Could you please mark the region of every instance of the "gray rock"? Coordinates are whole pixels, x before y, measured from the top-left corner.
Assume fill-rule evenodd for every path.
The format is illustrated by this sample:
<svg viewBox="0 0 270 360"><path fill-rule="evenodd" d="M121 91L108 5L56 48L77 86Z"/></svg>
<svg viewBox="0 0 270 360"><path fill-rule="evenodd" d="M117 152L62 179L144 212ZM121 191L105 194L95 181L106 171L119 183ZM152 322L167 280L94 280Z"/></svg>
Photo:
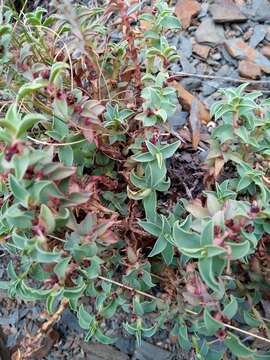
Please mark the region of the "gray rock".
<svg viewBox="0 0 270 360"><path fill-rule="evenodd" d="M127 360L129 359L128 355L122 353L113 347L109 345L105 345L97 343L91 343L81 342L81 347L86 354L86 359L93 360Z"/></svg>
<svg viewBox="0 0 270 360"><path fill-rule="evenodd" d="M233 57L239 60L247 60L252 62L260 66L263 71L267 73L270 73L270 60L269 60L263 55L258 51L248 46L245 42L240 39L236 39L232 38L234 39L227 40L225 44L226 48Z"/></svg>
<svg viewBox="0 0 270 360"><path fill-rule="evenodd" d="M244 21L246 20L246 16L242 13L236 4L231 0L215 0L214 3L210 5L209 10L215 22L219 23Z"/></svg>
<svg viewBox="0 0 270 360"><path fill-rule="evenodd" d="M265 37L268 31L268 27L264 25L257 25L254 27L254 31L249 43L250 46L255 48Z"/></svg>
<svg viewBox="0 0 270 360"><path fill-rule="evenodd" d="M123 353L130 355L134 353L135 347L135 338L130 338L122 337L118 339L114 345L117 349L118 349Z"/></svg>
<svg viewBox="0 0 270 360"><path fill-rule="evenodd" d="M219 61L222 57L220 53L218 52L215 53L211 55L212 59L217 60L215 61Z"/></svg>
<svg viewBox="0 0 270 360"><path fill-rule="evenodd" d="M65 309L62 315L61 320L61 325L66 326L71 330L73 330L80 333L81 331L82 333L82 329L79 325L77 317L68 309Z"/></svg>
<svg viewBox="0 0 270 360"><path fill-rule="evenodd" d="M236 67L238 66L238 61L233 58L229 53L223 45L220 50L224 59L225 59L227 63Z"/></svg>
<svg viewBox="0 0 270 360"><path fill-rule="evenodd" d="M173 356L173 354L161 348L148 343L144 341L142 341L142 345L141 346L136 348L135 352L132 358L132 360L171 360Z"/></svg>
<svg viewBox="0 0 270 360"><path fill-rule="evenodd" d="M244 5L241 10L247 17L251 18L256 21L270 23L270 2L267 0L253 0L251 4L252 5L246 4Z"/></svg>
<svg viewBox="0 0 270 360"><path fill-rule="evenodd" d="M207 18L200 24L195 34L196 40L198 43L205 44L212 46L215 46L224 42L224 31L222 26L220 25L216 25L212 19L211 18Z"/></svg>
<svg viewBox="0 0 270 360"><path fill-rule="evenodd" d="M223 87L225 87L226 83L222 80L216 79L212 80L206 81L203 84L202 91L202 95L205 96L209 96L211 95L219 89ZM237 76L237 71L236 71L231 68L227 65L227 64L223 66L214 74L221 77L231 77L236 78Z"/></svg>
<svg viewBox="0 0 270 360"><path fill-rule="evenodd" d="M196 73L196 70L192 63L185 57L183 53L180 53L180 60L182 67L183 71L185 72L192 73Z"/></svg>
<svg viewBox="0 0 270 360"><path fill-rule="evenodd" d="M207 14L209 8L209 4L207 3L203 3L202 2L200 11L197 17L200 19L201 18L205 17Z"/></svg>
<svg viewBox="0 0 270 360"><path fill-rule="evenodd" d="M181 80L181 84L186 90L190 91L198 89L201 85L201 79L193 77L187 77Z"/></svg>
<svg viewBox="0 0 270 360"><path fill-rule="evenodd" d="M180 106L179 106L175 113L171 116L168 119L169 124L172 129L175 130L176 130L183 127L186 123L188 115L188 112L182 111ZM178 108L180 107L180 109Z"/></svg>
<svg viewBox="0 0 270 360"><path fill-rule="evenodd" d="M181 51L185 56L187 58L189 58L192 54L192 44L190 40L190 39L182 35L180 35L179 40L180 38L180 43L179 47Z"/></svg>

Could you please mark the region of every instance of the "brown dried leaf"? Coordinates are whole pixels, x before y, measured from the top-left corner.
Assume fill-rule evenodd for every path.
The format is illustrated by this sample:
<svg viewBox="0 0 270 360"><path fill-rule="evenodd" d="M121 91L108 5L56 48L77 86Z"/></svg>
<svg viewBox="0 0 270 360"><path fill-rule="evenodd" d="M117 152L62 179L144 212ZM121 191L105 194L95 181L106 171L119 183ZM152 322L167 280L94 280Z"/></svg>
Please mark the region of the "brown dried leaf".
<svg viewBox="0 0 270 360"><path fill-rule="evenodd" d="M214 171L214 175L215 179L217 179L223 167L225 162L223 158L216 158L215 160Z"/></svg>
<svg viewBox="0 0 270 360"><path fill-rule="evenodd" d="M172 85L177 90L178 94L178 99L184 110L190 111L191 109L192 101L197 98L196 97L185 89L181 84L175 81ZM199 119L203 124L207 124L211 119L210 113L208 109L206 107L201 101L197 100L198 102L198 109L199 107L198 115Z"/></svg>
<svg viewBox="0 0 270 360"><path fill-rule="evenodd" d="M200 141L200 133L201 125L199 119L199 102L195 99L193 99L191 105L189 121L190 123L192 135L192 144L194 151L195 149L196 151Z"/></svg>
<svg viewBox="0 0 270 360"><path fill-rule="evenodd" d="M175 8L175 12L177 16L181 23L181 26L185 29L190 26L191 20L197 13L198 13L200 9L200 5L197 1L193 0L178 0L176 5Z"/></svg>

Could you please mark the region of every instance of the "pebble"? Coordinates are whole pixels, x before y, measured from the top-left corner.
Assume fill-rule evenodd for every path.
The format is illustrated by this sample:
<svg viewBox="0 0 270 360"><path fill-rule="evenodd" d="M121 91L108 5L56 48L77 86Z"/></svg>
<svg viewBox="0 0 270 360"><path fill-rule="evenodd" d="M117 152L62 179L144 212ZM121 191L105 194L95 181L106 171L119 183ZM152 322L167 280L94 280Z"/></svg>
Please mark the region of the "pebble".
<svg viewBox="0 0 270 360"><path fill-rule="evenodd" d="M218 52L211 54L212 59L215 59L213 60L219 61L222 57L220 53Z"/></svg>
<svg viewBox="0 0 270 360"><path fill-rule="evenodd" d="M269 73L270 73L270 60L268 59L258 51L248 46L243 40L239 39L231 39L226 41L225 45L227 49L231 56L239 60L247 60L254 63L255 64L259 65L264 72Z"/></svg>
<svg viewBox="0 0 270 360"><path fill-rule="evenodd" d="M198 43L204 44L212 46L215 46L221 43L223 43L224 39L224 31L222 26L220 25L216 25L212 19L211 18L207 18L200 24L195 34L196 39Z"/></svg>
<svg viewBox="0 0 270 360"><path fill-rule="evenodd" d="M178 0L176 5L175 8L175 12L177 16L181 22L181 25L183 29L187 29L189 26L193 17L199 13L200 9L200 4L195 0Z"/></svg>
<svg viewBox="0 0 270 360"><path fill-rule="evenodd" d="M256 21L270 23L270 2L267 0L253 0L251 3L245 2L245 4L241 9L244 14L249 18L251 18Z"/></svg>
<svg viewBox="0 0 270 360"><path fill-rule="evenodd" d="M193 64L181 53L180 54L180 60L182 67L182 68L184 72L193 73L193 74L196 73L196 70Z"/></svg>
<svg viewBox="0 0 270 360"><path fill-rule="evenodd" d="M263 55L269 59L270 59L270 45L268 45L263 47L262 47L260 51Z"/></svg>
<svg viewBox="0 0 270 360"><path fill-rule="evenodd" d="M207 59L209 54L210 48L209 46L202 45L195 43L193 46L193 52L200 57L205 60Z"/></svg>
<svg viewBox="0 0 270 360"><path fill-rule="evenodd" d="M192 54L192 44L189 38L186 37L182 35L180 35L180 43L179 47L181 51L182 52L183 52L186 58L190 58L190 57Z"/></svg>
<svg viewBox="0 0 270 360"><path fill-rule="evenodd" d="M261 70L260 66L253 63L249 61L243 60L239 62L239 74L243 77L256 80L257 78L258 80L261 76Z"/></svg>
<svg viewBox="0 0 270 360"><path fill-rule="evenodd" d="M251 26L243 35L243 40L246 41L250 39L252 37L254 30Z"/></svg>
<svg viewBox="0 0 270 360"><path fill-rule="evenodd" d="M159 360L172 360L173 356L173 354L172 353L157 346L155 346L151 344L144 341L142 341L141 347L137 346L134 354L132 358L132 360L154 360L152 359Z"/></svg>
<svg viewBox="0 0 270 360"><path fill-rule="evenodd" d="M236 4L231 0L217 0L212 4L210 5L209 10L215 22L219 23L244 21L246 20L246 16L242 13Z"/></svg>
<svg viewBox="0 0 270 360"><path fill-rule="evenodd" d="M268 27L264 25L257 25L254 27L254 31L249 43L250 46L255 48L265 37L267 33L268 29Z"/></svg>

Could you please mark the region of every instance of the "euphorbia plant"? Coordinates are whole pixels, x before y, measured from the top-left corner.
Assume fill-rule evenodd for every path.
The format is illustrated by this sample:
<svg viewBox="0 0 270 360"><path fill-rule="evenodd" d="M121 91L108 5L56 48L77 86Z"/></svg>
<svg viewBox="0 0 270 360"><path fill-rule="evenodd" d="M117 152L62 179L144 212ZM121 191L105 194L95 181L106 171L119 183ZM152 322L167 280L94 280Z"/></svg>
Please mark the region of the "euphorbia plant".
<svg viewBox="0 0 270 360"><path fill-rule="evenodd" d="M227 100L214 105L212 113L220 122L212 134L209 154L206 164L205 191L196 199L170 205L170 180L167 173L167 160L177 152L181 155L180 143L164 132L168 119L176 109L177 97L167 72L171 62L176 58L175 50L166 39L168 32L178 30L181 25L165 1L157 1L151 10L141 3L130 4L121 0L114 0L95 10L82 6L68 7L69 2L62 0L58 5L60 13L47 17L41 8L20 18L4 7L1 42L5 49L1 74L7 101L0 124L1 211L0 216L1 248L9 254L11 260L7 270L8 279L0 283L10 296L19 297L26 301L43 300L49 316L68 305L76 314L88 340L94 339L106 344L113 343L118 335L106 333L106 322L122 310L127 315L122 328L135 337L140 345L142 337L151 337L160 328L168 331L179 340L179 346L192 353L196 359L221 359L227 354L256 360L270 358L265 352L269 328L260 312L267 288L262 279L267 283L269 229L269 101L259 101L258 93L243 95L244 87L224 91ZM110 19L112 12L122 35L117 45L111 38ZM220 181L225 162L233 168L233 178ZM153 290L157 284L162 295L159 299ZM257 336L265 342L257 343L250 340ZM263 269L257 264L261 256L265 265ZM10 33L15 20L17 32ZM251 337L242 337L243 332Z"/></svg>

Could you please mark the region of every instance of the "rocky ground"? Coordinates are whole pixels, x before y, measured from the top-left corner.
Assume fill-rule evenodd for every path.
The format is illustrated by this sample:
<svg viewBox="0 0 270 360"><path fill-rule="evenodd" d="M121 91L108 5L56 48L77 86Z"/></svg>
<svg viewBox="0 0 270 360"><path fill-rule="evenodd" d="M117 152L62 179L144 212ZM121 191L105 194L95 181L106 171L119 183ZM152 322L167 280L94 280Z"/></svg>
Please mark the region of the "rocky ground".
<svg viewBox="0 0 270 360"><path fill-rule="evenodd" d="M270 0L227 0L213 1L179 0L176 3L176 13L182 23L183 28L180 34L171 38L171 42L177 47L180 58L178 62L172 66L171 71L180 75L177 79L180 99L180 104L177 112L170 120L171 126L176 135L183 139L182 150L169 165L169 171L173 186L172 192L177 196L194 197L202 188L202 176L200 165L207 155L209 126L214 126L210 121L209 109L214 101L220 97L218 90L224 87L240 85L241 81L251 81L248 90L260 89L268 97L270 80ZM186 359L190 358L178 350L165 333L159 333L151 340L153 344L143 342L142 347L137 347L133 339L122 336L114 347L96 344L87 344L83 342L83 334L78 325L76 317L67 309L59 322L44 341L44 346L36 355L36 359L58 360L62 359L117 360L161 360ZM36 332L38 319L42 319L42 309L39 304L31 305L7 299L4 293L0 293L0 324L5 334L7 347L12 348L27 331ZM6 258L0 253L0 278L2 278L6 267ZM9 360L8 354L3 352L0 331L0 359ZM121 327L122 318L118 317L110 326L117 329ZM197 116L193 116L193 99L197 99ZM37 1L35 5L45 2Z"/></svg>

